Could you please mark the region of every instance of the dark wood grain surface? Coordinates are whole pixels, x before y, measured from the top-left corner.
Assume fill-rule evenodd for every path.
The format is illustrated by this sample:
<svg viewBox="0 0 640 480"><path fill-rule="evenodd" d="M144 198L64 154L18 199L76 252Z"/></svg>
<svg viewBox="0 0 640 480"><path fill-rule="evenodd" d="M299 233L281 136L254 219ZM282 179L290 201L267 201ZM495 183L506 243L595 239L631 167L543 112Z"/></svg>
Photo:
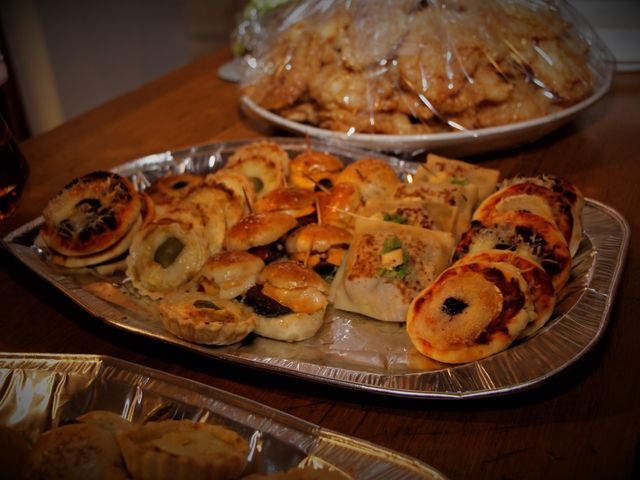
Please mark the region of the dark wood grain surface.
<svg viewBox="0 0 640 480"><path fill-rule="evenodd" d="M632 237L625 272L616 296L609 327L600 342L578 363L534 389L511 396L469 401L432 401L404 399L341 389L263 372L207 358L115 329L95 319L2 250L0 254L0 350L7 352L40 352L106 354L176 374L242 395L330 429L367 440L413 456L436 467L452 479L481 478L537 479L574 478L640 478L640 365L639 258L634 233L640 229L640 74L618 74L609 95L574 121L535 144L513 150L474 158L483 165L500 168L504 176L548 172L571 179L586 195L614 207L630 222ZM238 86L219 80L216 69L229 58L229 53L221 50L21 144L32 172L17 212L0 226L2 236L40 214L48 199L71 178L93 170L109 168L146 154L215 141L240 139L284 133L245 118L238 105Z"/></svg>

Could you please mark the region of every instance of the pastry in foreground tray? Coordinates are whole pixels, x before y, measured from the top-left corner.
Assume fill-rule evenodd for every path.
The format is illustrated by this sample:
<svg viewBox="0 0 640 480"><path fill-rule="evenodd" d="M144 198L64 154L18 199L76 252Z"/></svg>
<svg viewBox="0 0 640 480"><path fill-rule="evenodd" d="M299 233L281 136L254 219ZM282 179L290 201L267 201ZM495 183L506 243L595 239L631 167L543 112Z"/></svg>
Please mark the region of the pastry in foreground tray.
<svg viewBox="0 0 640 480"><path fill-rule="evenodd" d="M248 463L249 447L247 441L233 431L223 426L201 423L195 423L189 420L166 420L158 422L149 422L138 426L134 429L117 437L128 472L136 480L184 480L207 479L225 480L238 478Z"/></svg>
<svg viewBox="0 0 640 480"><path fill-rule="evenodd" d="M517 338L535 317L533 298L526 281L516 267L507 263L470 262L462 264L455 264L443 272L434 283L417 295L413 300L407 314L407 332L414 346L423 354L441 362L458 364L482 359L505 349Z"/></svg>
<svg viewBox="0 0 640 480"><path fill-rule="evenodd" d="M365 158L354 162L346 166L335 178L335 185L343 183L350 183L356 186L359 190L362 197L366 202L369 198L380 197L385 197L389 196L400 182L393 168L385 161L381 159L371 158Z"/></svg>
<svg viewBox="0 0 640 480"><path fill-rule="evenodd" d="M210 345L229 345L240 341L253 331L256 323L255 318L251 311L242 304L236 301L213 297L205 293L196 292L171 294L162 299L158 307L163 324L168 331L180 338L194 343Z"/></svg>
<svg viewBox="0 0 640 480"><path fill-rule="evenodd" d="M454 232L457 208L446 203L415 199L392 199L376 198L368 200L364 206L357 212L361 215L370 217L377 220L389 221L401 224L405 224L434 230Z"/></svg>
<svg viewBox="0 0 640 480"><path fill-rule="evenodd" d="M310 268L304 266L295 261L286 261L268 264L259 275L257 284L248 291L243 298L243 302L253 309L256 315L256 324L255 333L268 338L287 341L300 341L311 337L317 333L324 321L324 315L328 302L327 298L329 287L322 277Z"/></svg>
<svg viewBox="0 0 640 480"><path fill-rule="evenodd" d="M76 423L57 427L40 435L26 458L23 473L25 479L29 480L58 478L72 480L102 480L106 478L124 480L127 476L122 463L120 451L114 435L111 431L95 424L87 423Z"/></svg>
<svg viewBox="0 0 640 480"><path fill-rule="evenodd" d="M449 264L450 257L455 243L452 233L432 230L389 222L363 218L357 218L356 223L355 234L349 250L332 283L330 297L336 308L365 315L379 320L395 322L404 322L408 306L415 295L431 283Z"/></svg>
<svg viewBox="0 0 640 480"><path fill-rule="evenodd" d="M289 214L296 218L300 224L312 223L317 221L316 209L317 197L312 191L298 187L280 187L266 194L256 201L255 208L255 212L280 212Z"/></svg>

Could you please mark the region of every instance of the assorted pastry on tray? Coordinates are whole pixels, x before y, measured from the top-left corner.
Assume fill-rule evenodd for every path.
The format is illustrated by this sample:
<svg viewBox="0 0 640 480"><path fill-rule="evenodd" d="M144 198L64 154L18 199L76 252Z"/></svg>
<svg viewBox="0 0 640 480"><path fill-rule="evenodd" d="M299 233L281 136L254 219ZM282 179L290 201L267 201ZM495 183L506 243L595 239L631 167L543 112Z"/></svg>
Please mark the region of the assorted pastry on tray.
<svg viewBox="0 0 640 480"><path fill-rule="evenodd" d="M185 173L164 175L143 192L135 191L128 180L114 173L94 172L71 182L44 208L44 220L37 243L53 263L70 269L91 268L102 274L123 270L133 293L155 300L166 330L183 339L200 344L227 345L241 341L250 334L291 342L312 338L322 327L327 306L372 317L372 321L405 322L408 336L418 352L441 362L456 364L482 359L507 348L513 341L534 335L552 316L557 295L569 278L573 258L581 241L582 194L571 182L548 175L512 178L499 182L499 171L431 154L402 180L383 158L363 158L347 164L332 154L309 149L292 158L276 143L261 141L240 146L220 169L205 174Z"/></svg>
<svg viewBox="0 0 640 480"><path fill-rule="evenodd" d="M171 419L145 421L133 424L116 413L100 410L92 410L78 417L74 421L40 433L31 446L19 431L7 428L0 429L0 443L5 453L0 462L0 469L11 478L22 478L26 480L47 479L99 479L170 480L213 479L219 480L250 479L325 479L346 480L352 477L328 465L318 468L302 463L285 471L266 473L255 473L255 464L260 455L260 448L230 428L223 425Z"/></svg>

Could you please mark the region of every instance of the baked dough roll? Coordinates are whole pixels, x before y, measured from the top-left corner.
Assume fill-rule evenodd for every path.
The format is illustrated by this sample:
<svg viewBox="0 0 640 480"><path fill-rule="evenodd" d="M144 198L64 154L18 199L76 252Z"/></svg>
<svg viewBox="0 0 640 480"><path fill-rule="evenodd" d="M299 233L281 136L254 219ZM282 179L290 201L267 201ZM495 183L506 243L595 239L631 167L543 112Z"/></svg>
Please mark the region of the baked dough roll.
<svg viewBox="0 0 640 480"><path fill-rule="evenodd" d="M342 161L335 156L328 153L310 150L297 155L290 163L290 180L293 185L309 190L314 191L333 188L336 177L344 167Z"/></svg>
<svg viewBox="0 0 640 480"><path fill-rule="evenodd" d="M434 184L436 183L403 183L398 186L393 193L392 198L398 200L412 200L443 204L455 208L452 232L457 239L470 227L472 215L478 198L478 191L476 185Z"/></svg>
<svg viewBox="0 0 640 480"><path fill-rule="evenodd" d="M481 201L495 191L500 174L499 170L480 167L476 165L458 160L443 157L429 153L424 164L419 165L414 175L414 182L418 183L423 182L449 184L459 184L461 185L472 184L476 186L478 190L478 201Z"/></svg>
<svg viewBox="0 0 640 480"><path fill-rule="evenodd" d="M562 288L569 278L572 263L570 251L564 237L554 224L535 214L523 211L512 211L494 215L486 225L478 221L474 221L471 228L465 233L457 245L452 259L456 261L466 255L493 249L514 251L537 262L550 277L557 293Z"/></svg>
<svg viewBox="0 0 640 480"><path fill-rule="evenodd" d="M104 250L119 242L139 219L142 205L141 198L127 179L115 173L98 171L75 179L69 183L48 203L43 212L44 222L40 231L41 238L48 247L58 253L68 256L90 255Z"/></svg>
<svg viewBox="0 0 640 480"><path fill-rule="evenodd" d="M289 171L289 167L290 159L288 154L282 147L275 143L266 141L260 141L247 144L236 149L232 155L227 160L227 166L234 166L248 159L264 159L274 163L282 172L286 176Z"/></svg>
<svg viewBox="0 0 640 480"><path fill-rule="evenodd" d="M158 298L186 285L198 272L208 257L208 247L203 235L196 226L168 220L158 220L139 231L133 240L127 260L127 274L136 290L153 298Z"/></svg>
<svg viewBox="0 0 640 480"><path fill-rule="evenodd" d="M407 314L407 332L413 344L422 354L441 362L458 364L482 359L505 349L521 334L535 314L527 283L517 269L510 264L502 263L488 264L482 262L455 265L444 271L435 282L417 295L412 302Z"/></svg>
<svg viewBox="0 0 640 480"><path fill-rule="evenodd" d="M260 157L247 157L223 168L221 171L237 173L246 176L252 183L257 199L269 192L286 184L286 178L282 166L266 158Z"/></svg>
<svg viewBox="0 0 640 480"><path fill-rule="evenodd" d="M391 166L382 159L366 158L354 162L346 166L335 178L335 185L346 183L350 183L356 186L359 190L362 197L366 202L369 198L380 197L388 197L400 182L400 180Z"/></svg>
<svg viewBox="0 0 640 480"><path fill-rule="evenodd" d="M159 178L153 182L151 191L157 198L161 199L162 203L171 203L179 200L183 198L191 191L203 183L203 177L195 174L183 173L185 174L169 174Z"/></svg>
<svg viewBox="0 0 640 480"><path fill-rule="evenodd" d="M164 221L171 221L181 223L192 229L193 234L200 235L206 242L209 254L213 255L219 252L223 249L227 222L223 209L217 208L216 209L203 207L197 204L191 205L182 203L167 210L160 218Z"/></svg>
<svg viewBox="0 0 640 480"><path fill-rule="evenodd" d="M532 182L521 182L500 189L484 200L474 213L473 219L486 223L490 221L492 216L499 213L522 210L536 214L555 224L563 235L569 246L572 256L577 251L581 238L579 233L574 232L575 224L571 207L561 194L551 189Z"/></svg>
<svg viewBox="0 0 640 480"><path fill-rule="evenodd" d="M257 285L251 288L244 297L243 302L254 310L256 317L255 333L268 338L287 341L300 341L311 337L317 333L324 321L324 316L328 301L327 295L329 288L326 282L312 269L305 267L294 261L286 261L268 264L259 275Z"/></svg>
<svg viewBox="0 0 640 480"><path fill-rule="evenodd" d="M545 325L553 313L556 301L556 294L550 277L537 263L515 252L500 250L490 250L485 252L481 252L463 257L455 265L470 263L483 263L489 265L497 263L507 263L518 269L528 286L532 297L535 315L519 336L526 337L532 335Z"/></svg>
<svg viewBox="0 0 640 480"><path fill-rule="evenodd" d="M201 423L195 423L190 420L166 420L158 422L147 422L130 431L117 437L127 469L135 480L188 480L203 479L228 480L238 478L248 463L249 443L235 432L223 426Z"/></svg>
<svg viewBox="0 0 640 480"><path fill-rule="evenodd" d="M205 293L192 292L171 294L162 299L158 308L164 325L167 330L178 337L191 342L208 345L228 345L239 342L255 329L255 317L250 310L239 302L213 297Z"/></svg>
<svg viewBox="0 0 640 480"><path fill-rule="evenodd" d="M253 214L245 217L227 231L225 242L226 249L230 251L247 251L261 258L265 263L269 263L286 255L284 244L284 238L289 232L298 226L296 219L291 215L280 212L264 212Z"/></svg>
<svg viewBox="0 0 640 480"><path fill-rule="evenodd" d="M455 242L451 233L424 229L416 227L375 220L357 218L354 237L348 252L331 285L330 298L336 308L362 314L382 321L405 322L407 309L413 297L433 281L448 265Z"/></svg>
<svg viewBox="0 0 640 480"><path fill-rule="evenodd" d="M207 175L205 178L205 184L219 184L223 185L234 193L237 198L241 199L244 215L247 215L251 213L256 200L256 194L253 182L248 178L241 174L222 169Z"/></svg>
<svg viewBox="0 0 640 480"><path fill-rule="evenodd" d="M200 186L192 190L180 203L180 207L198 207L207 215L215 215L220 212L223 212L227 229L236 223L244 216L245 212L242 198L236 195L233 191L222 184L216 183L208 183Z"/></svg>
<svg viewBox="0 0 640 480"><path fill-rule="evenodd" d="M228 251L213 255L205 264L197 275L195 284L205 292L216 297L229 300L245 294L247 290L256 284L258 275L265 265L262 259L245 251Z"/></svg>

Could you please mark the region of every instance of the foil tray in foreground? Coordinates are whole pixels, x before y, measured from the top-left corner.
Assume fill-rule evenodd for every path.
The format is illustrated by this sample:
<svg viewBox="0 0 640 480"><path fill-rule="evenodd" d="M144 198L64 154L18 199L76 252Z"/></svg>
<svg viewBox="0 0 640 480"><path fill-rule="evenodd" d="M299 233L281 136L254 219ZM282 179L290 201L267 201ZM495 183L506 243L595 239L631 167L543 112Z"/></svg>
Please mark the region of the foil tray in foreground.
<svg viewBox="0 0 640 480"><path fill-rule="evenodd" d="M629 225L615 209L587 198L583 216L584 238L574 259L571 278L559 295L554 316L543 329L532 338L516 343L503 352L479 361L457 366L450 366L433 361L420 354L412 345L403 324L376 321L366 317L328 308L323 328L312 338L298 343L287 343L251 335L241 343L225 347L207 347L183 341L164 330L154 303L132 296L123 277L100 278L93 274L70 273L49 263L33 243L43 218L36 219L6 236L3 243L19 260L93 315L113 326L227 361L327 384L394 395L424 398L468 398L510 393L535 386L574 363L596 343L606 327L612 302L624 264L629 241ZM114 170L132 179L139 188L144 188L164 173L203 172L219 168L234 150L249 141L239 141L202 146L149 156L126 163ZM401 177L414 172L417 164L382 155L321 142L287 138L269 138L294 155L309 148L334 153L347 163L365 157L385 158Z"/></svg>
<svg viewBox="0 0 640 480"><path fill-rule="evenodd" d="M237 432L250 442L252 454L246 473L283 471L297 465L312 465L335 469L345 474L345 478L424 479L446 479L437 470L415 459L361 440L328 430L253 401L215 388L131 363L105 356L0 353L0 426L11 427L22 433L32 442L43 431L62 425L91 410L110 410L133 422L141 421L160 409L173 412L172 418L220 424Z"/></svg>

